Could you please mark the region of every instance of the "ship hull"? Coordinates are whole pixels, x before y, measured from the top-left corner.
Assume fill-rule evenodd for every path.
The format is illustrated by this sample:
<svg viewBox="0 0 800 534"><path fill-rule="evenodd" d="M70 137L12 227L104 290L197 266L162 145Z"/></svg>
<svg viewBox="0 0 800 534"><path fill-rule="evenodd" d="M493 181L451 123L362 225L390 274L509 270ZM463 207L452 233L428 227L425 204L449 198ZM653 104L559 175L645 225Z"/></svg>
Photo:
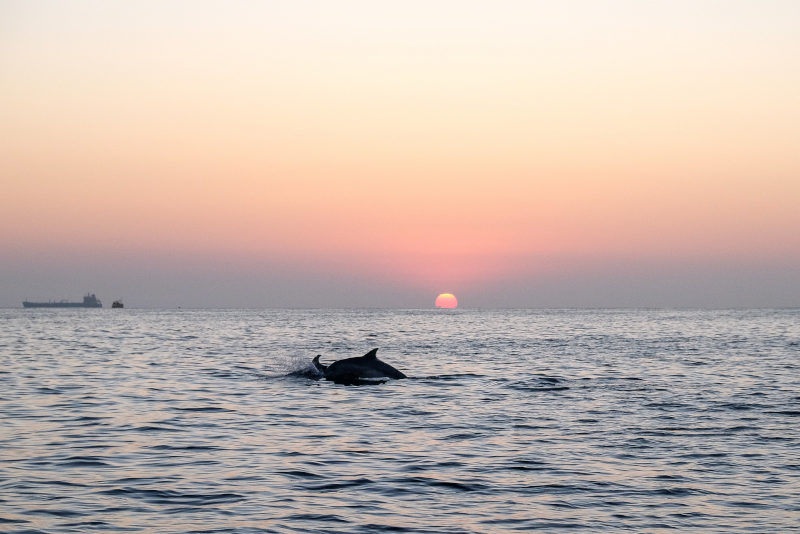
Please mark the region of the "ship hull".
<svg viewBox="0 0 800 534"><path fill-rule="evenodd" d="M28 308L101 308L103 303L92 293L85 296L82 302L70 302L65 300L59 301L38 302L24 301L23 303L23 307Z"/></svg>
<svg viewBox="0 0 800 534"><path fill-rule="evenodd" d="M101 308L102 304L87 304L80 302L31 302L25 301L23 303L23 307L28 308Z"/></svg>

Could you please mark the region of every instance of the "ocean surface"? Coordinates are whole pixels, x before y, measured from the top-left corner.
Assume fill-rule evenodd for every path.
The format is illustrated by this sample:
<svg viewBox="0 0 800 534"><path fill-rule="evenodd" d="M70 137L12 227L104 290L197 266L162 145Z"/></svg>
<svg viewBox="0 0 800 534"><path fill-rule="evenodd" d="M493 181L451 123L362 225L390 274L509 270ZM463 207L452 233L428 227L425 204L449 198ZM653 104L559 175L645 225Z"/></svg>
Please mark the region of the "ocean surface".
<svg viewBox="0 0 800 534"><path fill-rule="evenodd" d="M431 310L43 310L0 309L0 532L321 532L361 533L386 532L484 533L528 531L597 532L800 532L800 310L547 310L543 311ZM404 371L410 378L369 386L344 386L313 378L309 362L318 353L324 362L363 354L379 346L378 357Z"/></svg>

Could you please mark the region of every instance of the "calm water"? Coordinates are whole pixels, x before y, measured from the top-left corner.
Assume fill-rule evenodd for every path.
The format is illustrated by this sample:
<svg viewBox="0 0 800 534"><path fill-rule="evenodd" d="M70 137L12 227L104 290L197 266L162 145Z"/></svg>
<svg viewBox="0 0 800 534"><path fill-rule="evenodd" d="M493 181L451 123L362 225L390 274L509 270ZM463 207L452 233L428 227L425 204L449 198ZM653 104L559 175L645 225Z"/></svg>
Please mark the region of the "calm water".
<svg viewBox="0 0 800 534"><path fill-rule="evenodd" d="M533 530L775 532L798 531L800 524L800 310L700 311L437 311L25 310L0 310L0 530L10 532L504 532ZM380 346L379 356L411 377L375 386L344 386L297 376L319 352L325 361L362 354Z"/></svg>

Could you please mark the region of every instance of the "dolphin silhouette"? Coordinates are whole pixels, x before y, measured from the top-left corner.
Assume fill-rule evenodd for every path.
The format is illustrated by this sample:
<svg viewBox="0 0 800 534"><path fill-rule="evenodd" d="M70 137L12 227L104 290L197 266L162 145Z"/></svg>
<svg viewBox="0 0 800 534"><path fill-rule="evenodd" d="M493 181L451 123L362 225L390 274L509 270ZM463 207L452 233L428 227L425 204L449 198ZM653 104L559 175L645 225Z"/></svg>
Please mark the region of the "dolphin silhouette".
<svg viewBox="0 0 800 534"><path fill-rule="evenodd" d="M381 383L386 381L381 379L400 379L407 378L405 374L377 358L377 347L360 357L354 357L336 361L328 366L319 362L321 355L317 355L313 360L314 366L327 380L346 385L356 385L374 383Z"/></svg>

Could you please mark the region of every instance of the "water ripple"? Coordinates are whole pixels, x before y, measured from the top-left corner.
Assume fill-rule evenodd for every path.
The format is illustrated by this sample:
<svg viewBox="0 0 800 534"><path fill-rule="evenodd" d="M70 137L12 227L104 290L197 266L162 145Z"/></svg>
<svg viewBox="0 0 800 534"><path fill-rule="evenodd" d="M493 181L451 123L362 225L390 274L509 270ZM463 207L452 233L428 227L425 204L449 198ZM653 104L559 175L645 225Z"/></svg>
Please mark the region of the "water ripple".
<svg viewBox="0 0 800 534"><path fill-rule="evenodd" d="M341 532L487 533L528 531L723 532L791 532L800 524L800 488L799 361L800 310L514 310L510 311L336 310L75 310L0 310L0 529L4 532ZM327 362L361 353L380 345L382 358L406 372L410 379L371 387L349 387L322 381L310 366L310 357L321 353Z"/></svg>

